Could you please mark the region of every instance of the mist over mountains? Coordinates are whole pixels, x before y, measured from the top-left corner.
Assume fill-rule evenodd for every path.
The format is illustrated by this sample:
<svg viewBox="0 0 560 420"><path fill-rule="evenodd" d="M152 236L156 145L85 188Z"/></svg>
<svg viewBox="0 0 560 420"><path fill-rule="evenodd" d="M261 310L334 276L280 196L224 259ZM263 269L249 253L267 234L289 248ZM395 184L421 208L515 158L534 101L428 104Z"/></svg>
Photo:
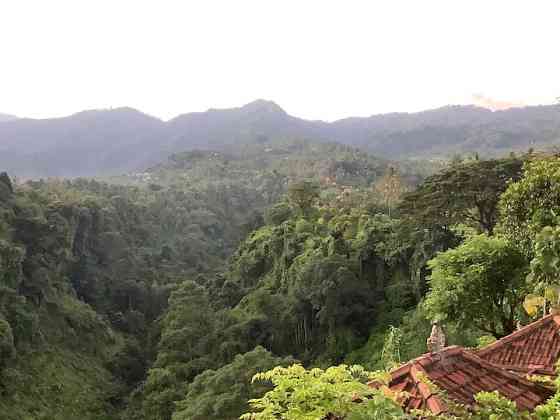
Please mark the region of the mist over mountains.
<svg viewBox="0 0 560 420"><path fill-rule="evenodd" d="M0 168L20 177L69 176L86 176L121 173L145 168L163 160L173 153L196 149L218 150L233 149L239 144L264 143L271 140L295 138L337 142L360 148L380 157L392 159L447 159L457 154L476 153L486 156L499 156L513 151L525 151L529 148L548 148L560 143L560 105L537 106L495 111L473 106L451 106L415 113L396 113L350 118L329 122L304 120L290 115L274 102L258 100L238 108L220 109L184 114L166 122L131 108L85 111L67 117L37 120L0 115Z"/></svg>

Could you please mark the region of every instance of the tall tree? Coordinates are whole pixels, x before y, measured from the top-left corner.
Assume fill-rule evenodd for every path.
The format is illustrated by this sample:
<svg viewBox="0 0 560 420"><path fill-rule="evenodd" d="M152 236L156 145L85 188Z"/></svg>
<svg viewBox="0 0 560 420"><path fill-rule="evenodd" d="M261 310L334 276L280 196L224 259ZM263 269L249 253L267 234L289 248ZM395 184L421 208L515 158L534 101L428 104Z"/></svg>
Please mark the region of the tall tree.
<svg viewBox="0 0 560 420"><path fill-rule="evenodd" d="M392 166L390 166L382 178L376 181L373 187L374 191L381 196L383 204L390 217L391 211L405 192L406 192L407 188L400 175L396 169Z"/></svg>
<svg viewBox="0 0 560 420"><path fill-rule="evenodd" d="M526 293L525 277L527 270L526 258L504 238L479 235L468 239L458 247L439 254L428 263L432 273L430 279L431 290L427 295L425 303L428 312L433 319L454 321L465 326L475 327L498 338L511 333L515 330L517 312Z"/></svg>
<svg viewBox="0 0 560 420"><path fill-rule="evenodd" d="M307 216L311 208L318 198L319 196L319 187L317 183L308 180L291 184L288 189L288 199L293 206L300 211L303 216Z"/></svg>
<svg viewBox="0 0 560 420"><path fill-rule="evenodd" d="M9 199L14 192L11 180L7 173L5 172L1 172L0 175L0 201L3 201Z"/></svg>
<svg viewBox="0 0 560 420"><path fill-rule="evenodd" d="M510 182L518 180L521 176L523 160L510 156L509 158L483 161L476 160L454 165L428 178L420 185L416 191L406 194L399 208L403 214L423 224L448 226L459 223L470 222L482 231L492 235L498 219L498 204L500 195L504 192Z"/></svg>
<svg viewBox="0 0 560 420"><path fill-rule="evenodd" d="M174 403L182 398L185 394L185 387L194 377L209 368L213 367L212 362L207 356L211 345L209 332L212 332L215 321L205 289L191 281L186 281L170 296L170 308L162 322L163 326L161 338L158 347L158 355L153 367L149 372L144 388L145 396L143 407L149 418L160 420L170 419L174 409Z"/></svg>
<svg viewBox="0 0 560 420"><path fill-rule="evenodd" d="M529 160L524 166L523 177L517 182L510 184L502 196L500 202L501 221L500 226L508 237L522 249L525 254L532 258L534 252L533 247L536 236L547 226L554 226L559 224L560 208L560 157L556 156L540 157Z"/></svg>
<svg viewBox="0 0 560 420"><path fill-rule="evenodd" d="M221 420L235 420L249 409L248 400L258 397L271 388L269 384L252 383L251 379L255 374L269 370L277 366L287 366L295 362L291 357L285 358L276 357L262 347L258 346L253 350L244 354L238 354L232 362L216 370L207 370L195 378L193 382L188 385L185 398L177 404L177 409L172 418L174 420L204 420L208 419Z"/></svg>

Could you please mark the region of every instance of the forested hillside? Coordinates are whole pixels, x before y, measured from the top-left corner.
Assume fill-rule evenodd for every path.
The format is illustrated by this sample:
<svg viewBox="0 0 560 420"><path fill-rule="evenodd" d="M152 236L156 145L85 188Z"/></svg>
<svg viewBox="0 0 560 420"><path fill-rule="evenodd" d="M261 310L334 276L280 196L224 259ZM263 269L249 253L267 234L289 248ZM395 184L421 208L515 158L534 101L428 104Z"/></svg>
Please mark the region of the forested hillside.
<svg viewBox="0 0 560 420"><path fill-rule="evenodd" d="M230 183L251 184L252 188L260 191L282 193L290 181L305 179L313 179L325 185L354 186L371 186L391 168L398 169L400 175L409 186L416 185L421 179L445 166L445 163L438 163L403 161L390 161L379 158L355 148L335 143L291 139L289 140L263 141L256 144L250 143L240 143L221 152L203 149L173 154L164 162L153 166L141 172L133 172L125 175L105 178L112 183L140 186L152 184L161 185L180 185L184 187L195 187L201 185ZM276 178L276 187L272 185L269 178ZM263 182L269 185L258 185Z"/></svg>
<svg viewBox="0 0 560 420"><path fill-rule="evenodd" d="M445 298L432 292L429 305L424 305L432 259L439 253L469 240L477 246L504 247L504 256L496 255L496 264L509 263L508 248L498 240L479 238L476 233L492 234L497 223L499 197L509 183L521 178L523 159L512 157L502 160L461 162L426 180L417 190L406 193L398 174L390 171L371 188L351 187L341 191L307 181L292 184L285 198L265 211L265 225L249 235L230 260L228 269L220 276L182 284L171 296L169 310L162 322L162 332L156 359L143 386L137 390L126 414L132 418L191 419L215 418L234 419L248 409L247 401L252 395L249 379L240 370L236 377L221 376L221 369L232 370L237 357L260 345L276 356L292 356L306 366L325 366L342 363L358 363L370 369L382 369L424 353L433 317L448 314L446 326L449 340L456 344L475 346L478 338L488 335L501 336L511 331L511 323L497 310L494 320L486 307L470 312L464 307L464 318L455 314L462 308L446 308ZM513 275L523 264L523 258L511 251L513 266L500 268L511 281L520 278ZM198 380L212 368L211 390L202 390ZM477 321L475 316L487 317L487 323ZM521 288L516 303L524 296ZM195 301L198 310L191 311Z"/></svg>
<svg viewBox="0 0 560 420"><path fill-rule="evenodd" d="M113 184L85 179L69 181L32 181L15 185L6 174L2 175L0 237L3 251L0 259L2 278L2 394L0 406L7 419L27 418L113 418L125 407L128 396L133 395L127 413L134 411L136 398L150 400L143 392L130 393L142 383L152 362L156 366L163 357L157 349L162 327L175 312L166 310L170 292L190 284L197 290L185 296L206 322L212 322L197 294L212 289L215 295L209 303L217 312L222 310L221 302L239 297L240 290L228 297L223 286L227 259L246 235L263 225L263 211L281 199L290 184L319 173L316 182L332 197L357 189L371 195L388 173L396 173L388 163L344 146L291 141L254 149L252 153L234 156L208 152L189 152L172 156L169 161L143 173L112 179ZM260 348L251 353L259 342L245 337L254 321L241 321L228 314L222 322L231 323L229 347L223 357L199 363L189 378L209 368L222 368L225 361L245 365L258 358L262 370L275 366L282 360ZM395 188L405 189L421 177L409 171L409 177L399 178ZM238 360L234 355L249 352ZM166 410L173 409L173 399ZM247 406L243 401L237 410Z"/></svg>
<svg viewBox="0 0 560 420"><path fill-rule="evenodd" d="M0 420L560 420L560 63L557 31L560 2L262 1L0 1L0 242Z"/></svg>
<svg viewBox="0 0 560 420"><path fill-rule="evenodd" d="M98 419L109 418L113 410L110 401L120 390L107 367L108 363L124 344L122 338L113 331L108 320L97 313L82 299L78 299L76 290L86 293L87 287L78 274L79 259L102 254L102 235L115 230L119 220L114 212L104 225L93 227L91 221L99 215L99 208L78 205L72 196L63 191L64 197L29 188L14 190L9 178L3 173L0 184L0 263L1 285L0 298L2 358L0 411L5 419L40 418L75 418ZM115 290L110 301L99 301L107 315L113 312L118 313ZM100 275L109 276L109 271L100 264L95 268ZM99 287L94 293L104 293Z"/></svg>
<svg viewBox="0 0 560 420"><path fill-rule="evenodd" d="M286 399L269 381L253 383L253 375L269 378L278 387L289 374L313 387L323 380L317 370L307 378L305 367L325 368L343 363L358 364L369 370L387 369L425 352L432 319L443 321L449 343L476 346L508 334L542 308L543 284L553 284L546 255L555 255L556 190L547 188L547 179L556 174L558 157L533 154L494 160L456 160L428 178L434 167L401 166L339 144L290 140L248 144L228 152L198 151L179 153L145 171L103 180L33 181L15 184L3 173L0 186L2 213L0 229L2 288L0 298L2 358L0 406L7 420L26 418L49 419L171 420L234 419L253 409L255 418L268 405L250 405L249 400L268 395ZM359 384L371 374L342 366L329 371L336 402L368 390ZM372 409L401 417L399 406L385 396L366 405L352 404L334 409L325 393L306 409L345 414ZM267 376L261 373L279 366L287 367ZM348 384L338 389L338 379ZM279 404L297 404L292 399Z"/></svg>
<svg viewBox="0 0 560 420"><path fill-rule="evenodd" d="M19 177L116 175L131 171L138 172L167 158L171 154L197 149L212 150L222 152L238 148L240 144L259 145L271 141L301 138L345 144L387 159L446 160L458 155L506 156L510 151L523 152L530 148L543 149L558 146L560 138L560 114L558 105L526 107L493 112L489 110L472 106L452 106L416 113L397 113L358 118L348 118L332 122L310 121L291 116L276 104L269 101L259 100L238 108L226 109L213 109L203 112L185 114L165 122L130 108L122 108L81 112L67 117L41 120L23 119L0 122L0 167Z"/></svg>
<svg viewBox="0 0 560 420"><path fill-rule="evenodd" d="M224 193L214 189L153 191L107 185L93 181L79 180L74 182L47 183L37 182L17 187L14 193L7 182L3 185L1 234L3 283L2 300L4 357L2 411L10 419L19 419L26 415L35 415L39 418L99 418L110 415L133 386L142 379L152 357L152 335L158 336L153 323L166 308L169 293L180 281L217 270L253 222L257 192L230 188ZM84 392L83 401L75 400L77 392ZM23 395L36 395L19 403Z"/></svg>
<svg viewBox="0 0 560 420"><path fill-rule="evenodd" d="M264 307L251 302L264 296L271 305L260 314L271 321L283 302L294 302L297 306L280 314L295 314L301 325L284 318L277 325L290 326L280 338L292 335L301 348L297 356L303 362L286 368L281 366L253 376L254 383L273 383L273 389L252 400L244 419L379 418L405 419L418 418L443 419L557 419L560 415L560 383L552 378L492 367L496 371L485 392L472 391L483 382L481 361L468 368L442 350L448 344L465 346L476 349L517 331L535 331L533 326L517 330L540 315L559 314L558 264L560 253L558 228L560 160L557 155L526 155L520 158L459 162L425 180L417 189L404 195L392 217L377 210L361 212L357 202L333 215L320 197L301 201L301 187L290 190L287 196L295 219L284 219L278 232L278 251L269 253L283 258L270 262L267 258L275 228L273 223L251 235L233 259L227 279L242 279L242 289L248 291L233 310ZM527 410L518 404L525 395L499 386L502 373L529 386L542 383L548 396ZM407 388L418 394L401 393L406 383L391 385L386 374L369 372L360 366L341 365L317 369L342 362L359 363L370 369L394 369L392 376L409 370L418 388ZM501 341L511 359L533 350L542 357L553 345L535 337L522 348L511 344L511 336ZM428 378L424 375L435 358L443 368ZM199 402L188 393L178 407ZM360 332L360 321L371 320L366 334ZM447 338L434 336L440 327L445 324ZM402 363L430 350L413 364ZM259 269L243 270L248 261ZM279 333L274 333L269 347L273 348ZM320 232L328 232L327 241L320 241ZM304 234L304 245L292 239ZM427 342L431 321L436 322ZM198 418L181 416L181 410L172 418ZM428 405L409 405L424 400ZM435 397L442 403L429 404ZM441 378L436 385L430 378ZM314 197L311 189L305 197Z"/></svg>

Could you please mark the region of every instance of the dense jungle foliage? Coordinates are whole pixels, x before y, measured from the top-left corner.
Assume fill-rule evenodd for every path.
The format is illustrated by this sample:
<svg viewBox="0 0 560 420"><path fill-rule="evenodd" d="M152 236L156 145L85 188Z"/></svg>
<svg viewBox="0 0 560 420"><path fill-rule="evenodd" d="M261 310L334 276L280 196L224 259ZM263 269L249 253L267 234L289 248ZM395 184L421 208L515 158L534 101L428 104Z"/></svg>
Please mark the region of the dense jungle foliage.
<svg viewBox="0 0 560 420"><path fill-rule="evenodd" d="M428 262L428 290L414 312L462 330L461 337L478 337L479 346L511 332L516 326L530 321L529 317L548 312L547 308L560 309L560 288L558 278L560 255L558 217L560 202L557 185L560 180L560 160L559 156L530 154L522 158L525 162L520 172L521 160L514 158L482 162L478 161L458 164L428 179L415 191L405 196L400 207L411 215L418 210L433 227L433 215L447 209L440 221L459 222L455 218L459 211L468 210L462 222L471 226L455 226L452 231L461 232L458 245L438 254ZM514 403L496 392L477 394L475 407L468 408L447 399L444 393L427 380L425 384L447 402L449 411L440 415L423 412L404 413L398 404L400 396L383 387L386 380L381 373L368 373L358 366L339 365L326 370L316 369L306 370L299 364L286 368L280 367L254 376L253 381L271 382L274 388L263 396L250 401L251 408L243 419L371 418L496 419L556 419L560 417L560 382L548 383L556 390L556 395L531 413L519 411ZM403 317L399 328L390 327L383 346L382 358L386 367L401 363L402 350L409 348L407 338L422 332L417 328L411 331L409 318ZM476 182L478 173L489 175L488 168L495 176L483 182ZM454 201L441 202L439 193L450 193ZM374 380L380 385L376 390L365 386L365 380ZM446 181L456 180L456 189L450 188ZM454 345L458 337L449 337Z"/></svg>
<svg viewBox="0 0 560 420"><path fill-rule="evenodd" d="M363 385L371 377L383 381L382 371L424 353L432 319L444 324L449 343L473 346L504 336L559 301L554 293L560 257L559 206L560 158L533 154L491 160L457 159L437 173L424 178L429 169L396 165L340 145L300 141L264 142L260 145L229 153L191 152L173 155L168 162L139 173L103 181L91 180L14 182L7 174L0 175L0 411L6 419L188 420L252 418L256 419L375 418L407 418L393 398ZM488 419L500 412L526 419L498 395L480 395L476 418ZM552 419L559 412L554 399L534 415ZM351 402L356 395L363 403Z"/></svg>
<svg viewBox="0 0 560 420"><path fill-rule="evenodd" d="M6 173L1 176L0 190L1 358L2 370L0 410L8 419L35 418L110 418L122 409L125 397L145 379L147 369L155 359L161 324L172 312L164 316L170 292L183 282L219 276L240 240L263 223L263 210L277 201L291 181L304 178L310 168L317 169L328 153L331 159L323 164L331 186L341 181L364 186L383 175L388 168L387 163L345 147L326 144L324 150L316 148L308 142L286 142L287 148L282 165L271 167L275 159L259 161L257 154L233 164L239 169L227 169L230 159L210 152L195 152L172 156L169 163L153 169L154 179L139 181L134 175L108 183L91 180L14 182ZM159 178L161 172L169 176L169 181ZM254 348L242 343L248 352Z"/></svg>

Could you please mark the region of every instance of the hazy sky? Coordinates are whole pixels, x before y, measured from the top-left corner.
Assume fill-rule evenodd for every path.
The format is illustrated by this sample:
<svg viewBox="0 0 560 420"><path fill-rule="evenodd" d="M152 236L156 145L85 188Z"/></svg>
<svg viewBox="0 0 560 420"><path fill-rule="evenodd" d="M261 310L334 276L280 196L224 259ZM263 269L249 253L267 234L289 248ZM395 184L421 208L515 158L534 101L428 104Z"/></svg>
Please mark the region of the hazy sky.
<svg viewBox="0 0 560 420"><path fill-rule="evenodd" d="M364 116L393 111L415 111L455 103L473 103L473 95L514 103L551 103L560 93L560 1L387 0L341 1L315 0L221 0L172 1L112 0L0 0L0 112L32 117L62 116L84 109L131 106L166 119L185 112L240 105L258 98L272 99L293 115L307 118L331 120L352 115Z"/></svg>

